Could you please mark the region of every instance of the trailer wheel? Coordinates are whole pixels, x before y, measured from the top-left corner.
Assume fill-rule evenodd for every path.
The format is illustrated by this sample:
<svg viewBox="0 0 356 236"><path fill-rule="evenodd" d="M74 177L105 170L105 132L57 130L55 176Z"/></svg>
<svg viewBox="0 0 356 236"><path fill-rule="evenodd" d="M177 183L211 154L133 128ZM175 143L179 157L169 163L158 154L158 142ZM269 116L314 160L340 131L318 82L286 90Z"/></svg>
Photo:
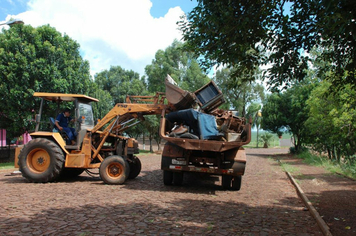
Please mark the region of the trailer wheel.
<svg viewBox="0 0 356 236"><path fill-rule="evenodd" d="M128 179L133 179L137 177L141 171L142 165L140 160L137 156L133 156L133 158L129 160L130 172L128 176Z"/></svg>
<svg viewBox="0 0 356 236"><path fill-rule="evenodd" d="M107 184L123 184L127 178L128 176L129 170L129 166L127 162L122 157L118 156L111 156L106 158L105 158L101 164L99 170L99 174L102 180Z"/></svg>
<svg viewBox="0 0 356 236"><path fill-rule="evenodd" d="M18 162L19 168L23 176L31 182L44 183L54 181L59 177L63 167L64 160L64 156L62 151L57 144L52 141L45 138L36 138L27 143L21 151L18 158L19 158Z"/></svg>
<svg viewBox="0 0 356 236"><path fill-rule="evenodd" d="M172 185L173 179L173 172L164 170L163 173L163 179L164 185Z"/></svg>
<svg viewBox="0 0 356 236"><path fill-rule="evenodd" d="M173 172L173 182L174 184L179 186L182 185L183 181L183 172Z"/></svg>
<svg viewBox="0 0 356 236"><path fill-rule="evenodd" d="M232 187L231 189L236 191L240 190L241 186L242 178L242 176L234 176L232 180Z"/></svg>
<svg viewBox="0 0 356 236"><path fill-rule="evenodd" d="M231 188L232 176L226 175L222 175L222 187L225 189L229 189Z"/></svg>
<svg viewBox="0 0 356 236"><path fill-rule="evenodd" d="M242 176L235 176L223 175L222 178L222 185L224 189L232 190L236 191L240 190L241 186Z"/></svg>

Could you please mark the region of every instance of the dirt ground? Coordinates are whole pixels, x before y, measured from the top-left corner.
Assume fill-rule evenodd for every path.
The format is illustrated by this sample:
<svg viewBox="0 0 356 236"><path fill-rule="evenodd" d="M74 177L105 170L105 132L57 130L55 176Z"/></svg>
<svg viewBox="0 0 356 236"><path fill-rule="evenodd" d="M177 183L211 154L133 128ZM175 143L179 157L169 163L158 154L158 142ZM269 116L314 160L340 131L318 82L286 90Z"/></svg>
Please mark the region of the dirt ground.
<svg viewBox="0 0 356 236"><path fill-rule="evenodd" d="M330 232L334 235L356 235L356 182L343 176L337 174L333 174L320 167L311 166L304 163L301 159L297 159L290 155L284 155L279 157L275 155L275 158L279 158L284 163L288 164L292 170L291 173L321 216L330 228Z"/></svg>
<svg viewBox="0 0 356 236"><path fill-rule="evenodd" d="M142 162L143 168L140 174L136 179L127 181L124 185L106 185L98 178L92 178L85 173L74 180L43 184L28 183L22 176L9 176L10 170L0 170L0 235L184 235L322 235L316 221L304 207L293 186L282 169L274 159L268 157L276 153L285 153L288 149L248 149L246 173L242 179L243 183L240 191L224 191L221 186L221 178L216 176L208 178L204 176L189 174L185 175L183 186L163 186L162 173L160 166L160 156L152 154L139 156Z"/></svg>

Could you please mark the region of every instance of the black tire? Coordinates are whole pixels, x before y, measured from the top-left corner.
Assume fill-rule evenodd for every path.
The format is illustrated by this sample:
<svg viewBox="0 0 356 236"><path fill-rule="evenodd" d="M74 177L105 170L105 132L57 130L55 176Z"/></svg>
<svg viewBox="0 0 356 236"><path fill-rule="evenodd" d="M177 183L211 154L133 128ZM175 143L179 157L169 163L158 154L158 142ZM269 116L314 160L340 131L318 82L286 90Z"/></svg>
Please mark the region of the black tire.
<svg viewBox="0 0 356 236"><path fill-rule="evenodd" d="M111 156L106 158L105 158L101 164L99 170L99 174L102 180L107 184L123 184L127 178L128 176L129 170L129 166L127 162L122 157L118 156Z"/></svg>
<svg viewBox="0 0 356 236"><path fill-rule="evenodd" d="M129 163L126 158L125 160L124 158L126 166L125 171L126 178L127 180L131 171Z"/></svg>
<svg viewBox="0 0 356 236"><path fill-rule="evenodd" d="M231 189L235 191L239 191L241 187L242 177L243 176L234 176L232 180L232 185Z"/></svg>
<svg viewBox="0 0 356 236"><path fill-rule="evenodd" d="M21 151L19 155L18 160L19 169L24 177L30 181L30 182L41 183L51 182L57 180L61 173L62 169L64 165L64 156L62 151L60 147L54 142L48 139L44 138L36 138L27 143Z"/></svg>
<svg viewBox="0 0 356 236"><path fill-rule="evenodd" d="M86 170L82 168L63 168L61 175L60 173L60 178L63 179L70 179L75 178L81 174Z"/></svg>
<svg viewBox="0 0 356 236"><path fill-rule="evenodd" d="M163 179L164 185L172 185L173 179L173 172L164 170L163 173Z"/></svg>
<svg viewBox="0 0 356 236"><path fill-rule="evenodd" d="M128 179L133 179L137 177L141 171L142 165L140 160L137 156L133 156L133 158L128 160L129 161L130 171L129 176L128 174Z"/></svg>
<svg viewBox="0 0 356 236"><path fill-rule="evenodd" d="M174 185L178 185L178 186L182 185L183 181L183 172L173 172L173 181Z"/></svg>
<svg viewBox="0 0 356 236"><path fill-rule="evenodd" d="M222 175L222 187L225 189L231 189L232 177L233 176L226 175Z"/></svg>

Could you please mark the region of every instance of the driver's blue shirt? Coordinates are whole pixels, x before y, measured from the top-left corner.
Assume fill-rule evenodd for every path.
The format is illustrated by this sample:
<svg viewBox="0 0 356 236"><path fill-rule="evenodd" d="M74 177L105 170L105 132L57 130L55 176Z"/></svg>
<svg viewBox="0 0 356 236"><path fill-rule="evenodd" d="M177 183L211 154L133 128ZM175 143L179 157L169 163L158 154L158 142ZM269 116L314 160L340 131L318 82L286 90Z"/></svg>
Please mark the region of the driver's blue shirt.
<svg viewBox="0 0 356 236"><path fill-rule="evenodd" d="M57 116L56 121L58 121L59 126L62 127L68 127L68 125L72 118L70 117L65 117L64 113L61 113Z"/></svg>

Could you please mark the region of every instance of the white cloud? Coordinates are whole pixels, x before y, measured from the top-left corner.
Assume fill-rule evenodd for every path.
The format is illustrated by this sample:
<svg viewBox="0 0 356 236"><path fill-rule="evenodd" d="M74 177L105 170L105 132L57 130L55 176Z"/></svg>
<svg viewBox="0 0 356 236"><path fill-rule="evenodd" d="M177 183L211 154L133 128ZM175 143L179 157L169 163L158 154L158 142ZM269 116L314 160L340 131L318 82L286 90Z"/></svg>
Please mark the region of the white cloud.
<svg viewBox="0 0 356 236"><path fill-rule="evenodd" d="M151 17L150 10L152 3L148 0L103 0L99 1L89 0L31 0L28 4L28 11L22 13L16 16L8 16L7 21L11 18L20 18L26 23L35 27L46 24L49 24L54 27L59 31L68 35L73 39L80 43L83 57L90 62L92 73L96 73L108 68L112 65L119 65L126 69L131 69L143 75L145 66L150 64L155 54L158 49L164 49L170 45L174 39L181 39L181 34L177 27L176 23L180 16L184 14L180 7L171 8L164 17L157 18Z"/></svg>

